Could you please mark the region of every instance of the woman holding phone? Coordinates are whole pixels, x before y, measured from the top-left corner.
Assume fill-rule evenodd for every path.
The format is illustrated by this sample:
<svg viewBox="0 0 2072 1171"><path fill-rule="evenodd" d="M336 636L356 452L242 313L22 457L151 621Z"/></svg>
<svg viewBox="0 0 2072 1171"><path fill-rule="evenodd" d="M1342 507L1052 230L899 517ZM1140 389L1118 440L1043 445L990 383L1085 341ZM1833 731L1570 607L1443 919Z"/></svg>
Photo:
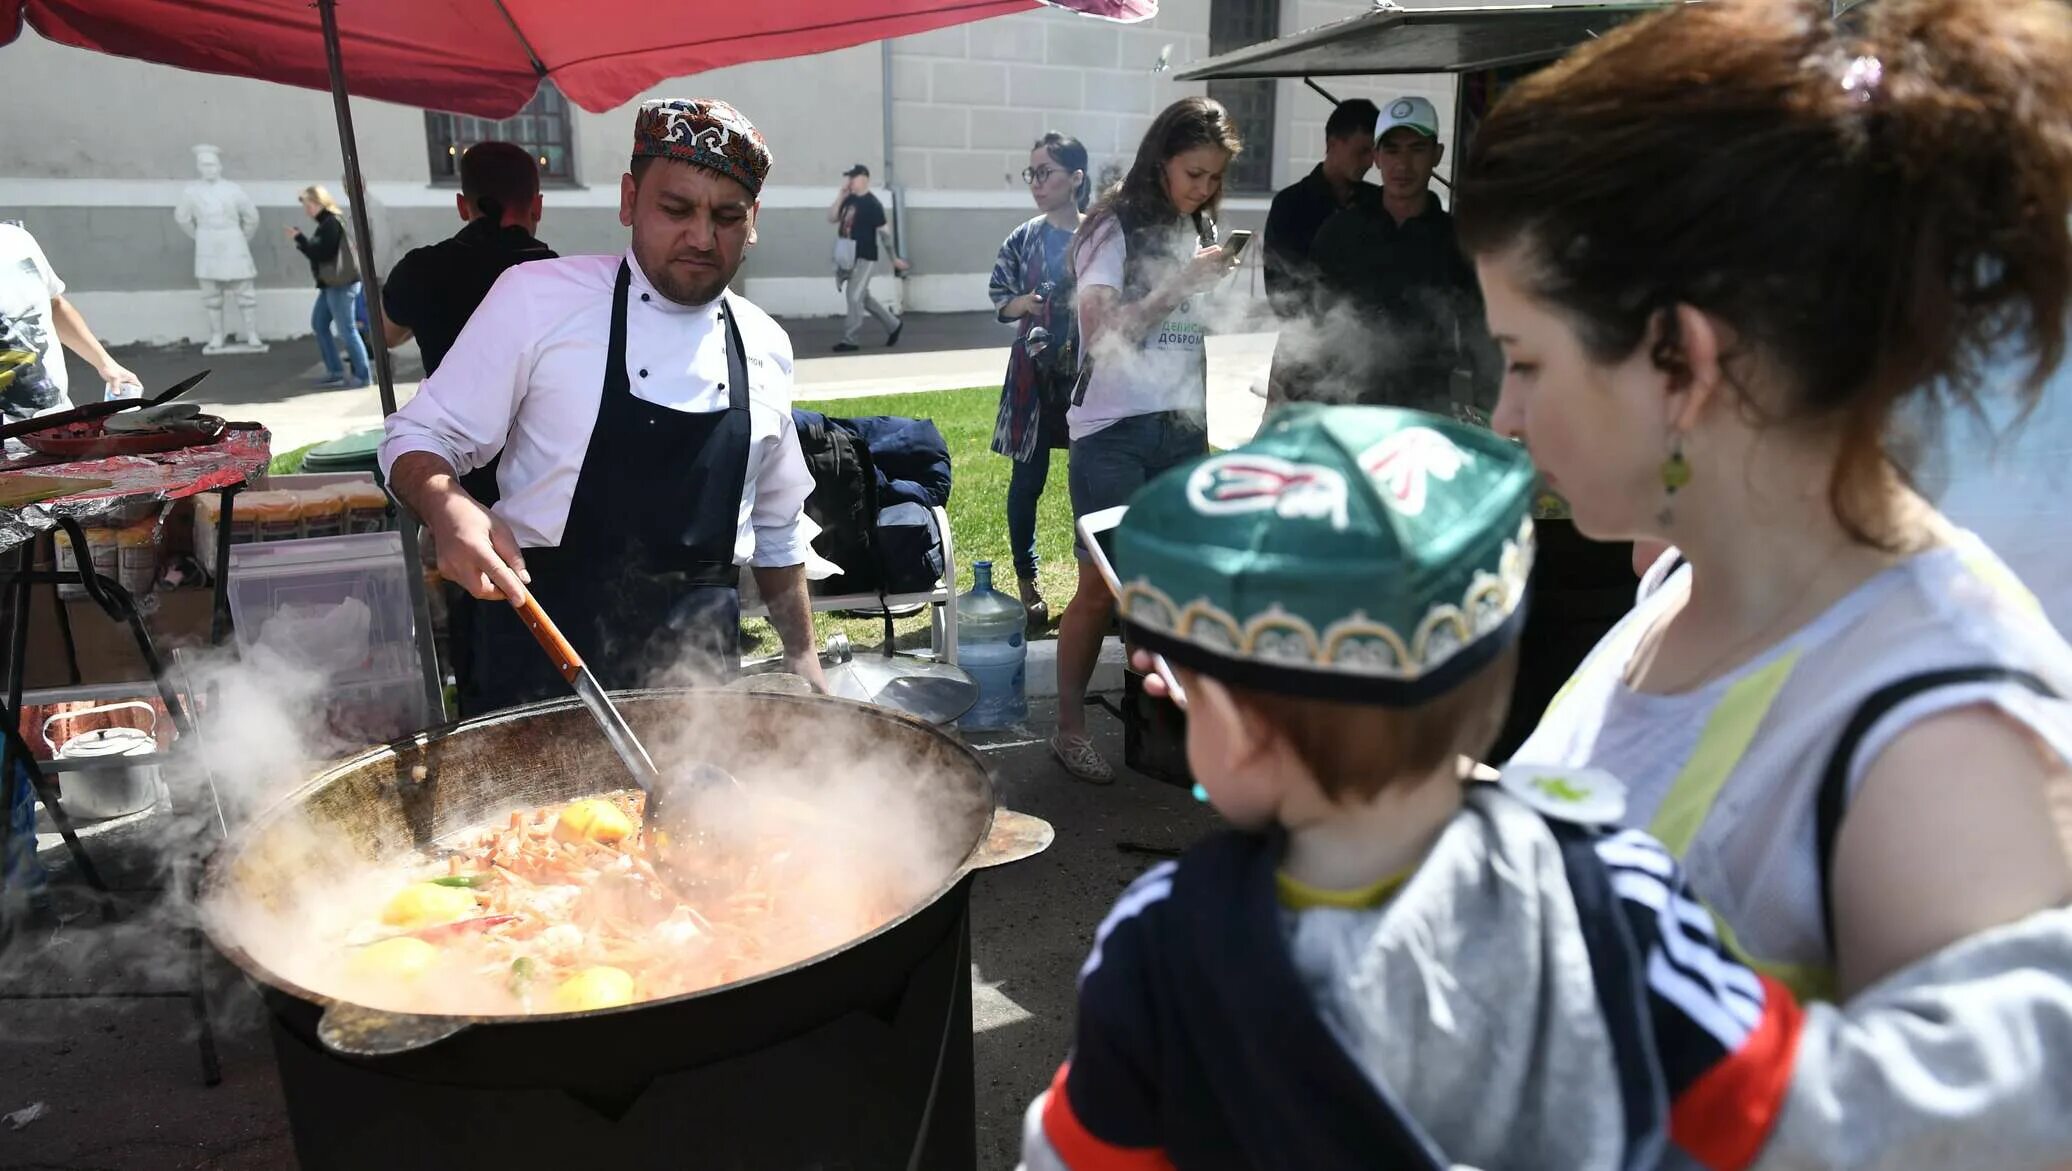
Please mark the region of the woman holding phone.
<svg viewBox="0 0 2072 1171"><path fill-rule="evenodd" d="M1122 505L1148 478L1207 452L1205 324L1195 300L1215 286L1237 261L1236 249L1217 246L1216 223L1225 172L1243 144L1225 108L1211 99L1190 96L1169 106L1150 126L1125 177L1096 204L1080 228L1069 259L1077 284L1077 316L1083 349L1079 377L1067 418L1072 448L1069 481L1075 517ZM1049 747L1073 777L1094 783L1112 783L1113 769L1088 740L1085 724L1085 696L1116 601L1081 546L1077 589L1059 626L1059 725Z"/></svg>
<svg viewBox="0 0 2072 1171"><path fill-rule="evenodd" d="M1019 323L1003 386L992 450L1013 460L1007 499L1007 523L1020 596L1032 631L1047 625L1048 607L1037 586L1036 518L1039 501L1046 485L1053 450L1068 446L1064 413L1076 371L1078 337L1068 256L1090 195L1087 149L1076 139L1053 131L1034 144L1024 177L1039 214L1008 234L992 270L990 293L1000 321Z"/></svg>

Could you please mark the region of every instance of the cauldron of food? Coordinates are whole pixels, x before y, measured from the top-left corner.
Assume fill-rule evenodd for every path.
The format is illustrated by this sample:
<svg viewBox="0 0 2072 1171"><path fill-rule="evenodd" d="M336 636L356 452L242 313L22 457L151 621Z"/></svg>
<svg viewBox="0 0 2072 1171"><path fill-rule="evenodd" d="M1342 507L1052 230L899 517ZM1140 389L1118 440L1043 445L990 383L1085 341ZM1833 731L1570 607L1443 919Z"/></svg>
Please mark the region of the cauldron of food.
<svg viewBox="0 0 2072 1171"><path fill-rule="evenodd" d="M583 709L571 699L534 705L423 733L337 764L241 828L210 861L201 885L204 927L216 948L256 982L269 1008L297 1153L304 1168L450 1166L961 1167L973 1162L968 905L971 872L1038 853L1052 837L1047 823L997 808L992 784L978 756L945 733L899 713L829 697L692 689L620 693L615 701L659 761L709 761L742 782L701 813L715 826L712 900L688 912L605 898L582 886L635 888L633 844L592 841L581 832L628 808L627 780ZM555 866L579 875L567 923L528 933L527 919L560 882ZM434 959L353 982L373 951L426 953ZM755 950L756 909L799 954ZM625 981L597 1009L595 972L613 963ZM463 903L448 921L418 928L421 903ZM863 927L829 943L796 925ZM758 832L729 838L721 824L738 811ZM535 993L491 991L484 971L503 989L528 976ZM565 954L596 943L608 965ZM692 919L684 951L670 932ZM822 901L848 915L823 922Z"/></svg>

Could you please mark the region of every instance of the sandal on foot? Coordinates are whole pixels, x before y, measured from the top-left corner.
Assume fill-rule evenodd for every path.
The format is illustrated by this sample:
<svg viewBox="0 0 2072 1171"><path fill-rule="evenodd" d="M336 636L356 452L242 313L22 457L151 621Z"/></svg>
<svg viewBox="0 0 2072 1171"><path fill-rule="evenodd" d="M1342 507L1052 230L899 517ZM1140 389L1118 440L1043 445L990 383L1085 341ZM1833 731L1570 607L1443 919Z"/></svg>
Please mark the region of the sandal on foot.
<svg viewBox="0 0 2072 1171"><path fill-rule="evenodd" d="M1094 784L1112 784L1115 778L1114 770L1085 736L1068 737L1062 734L1054 734L1047 743L1051 752L1074 778Z"/></svg>

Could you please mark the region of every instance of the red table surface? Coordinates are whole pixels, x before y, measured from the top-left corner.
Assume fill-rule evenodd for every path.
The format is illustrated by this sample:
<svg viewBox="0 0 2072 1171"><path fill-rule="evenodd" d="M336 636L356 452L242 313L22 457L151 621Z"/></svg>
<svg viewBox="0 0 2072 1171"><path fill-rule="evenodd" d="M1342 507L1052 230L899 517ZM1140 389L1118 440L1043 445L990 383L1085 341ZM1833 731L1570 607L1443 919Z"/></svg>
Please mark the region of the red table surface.
<svg viewBox="0 0 2072 1171"><path fill-rule="evenodd" d="M261 481L271 457L270 433L262 427L228 431L218 443L162 453L71 461L33 454L0 461L0 484L10 476L31 472L43 475L83 477L113 481L112 486L48 500L15 509L0 509L0 550L11 549L54 527L59 517L71 517L85 523L136 505L169 502L216 489Z"/></svg>

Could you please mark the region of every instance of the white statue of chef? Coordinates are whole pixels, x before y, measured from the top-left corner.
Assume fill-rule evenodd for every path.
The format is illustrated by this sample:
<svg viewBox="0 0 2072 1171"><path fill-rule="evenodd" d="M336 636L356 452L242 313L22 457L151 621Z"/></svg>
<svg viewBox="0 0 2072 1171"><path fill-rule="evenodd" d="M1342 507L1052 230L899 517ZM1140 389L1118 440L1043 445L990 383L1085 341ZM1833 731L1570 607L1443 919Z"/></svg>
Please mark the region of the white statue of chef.
<svg viewBox="0 0 2072 1171"><path fill-rule="evenodd" d="M196 242L195 271L209 319L210 336L203 353L262 352L268 348L260 340L257 327L256 267L248 244L259 228L259 214L252 200L239 185L223 178L220 153L215 146L203 144L193 147L199 179L186 187L174 215L182 230ZM224 302L226 287L234 292L244 328L241 344L226 345Z"/></svg>

